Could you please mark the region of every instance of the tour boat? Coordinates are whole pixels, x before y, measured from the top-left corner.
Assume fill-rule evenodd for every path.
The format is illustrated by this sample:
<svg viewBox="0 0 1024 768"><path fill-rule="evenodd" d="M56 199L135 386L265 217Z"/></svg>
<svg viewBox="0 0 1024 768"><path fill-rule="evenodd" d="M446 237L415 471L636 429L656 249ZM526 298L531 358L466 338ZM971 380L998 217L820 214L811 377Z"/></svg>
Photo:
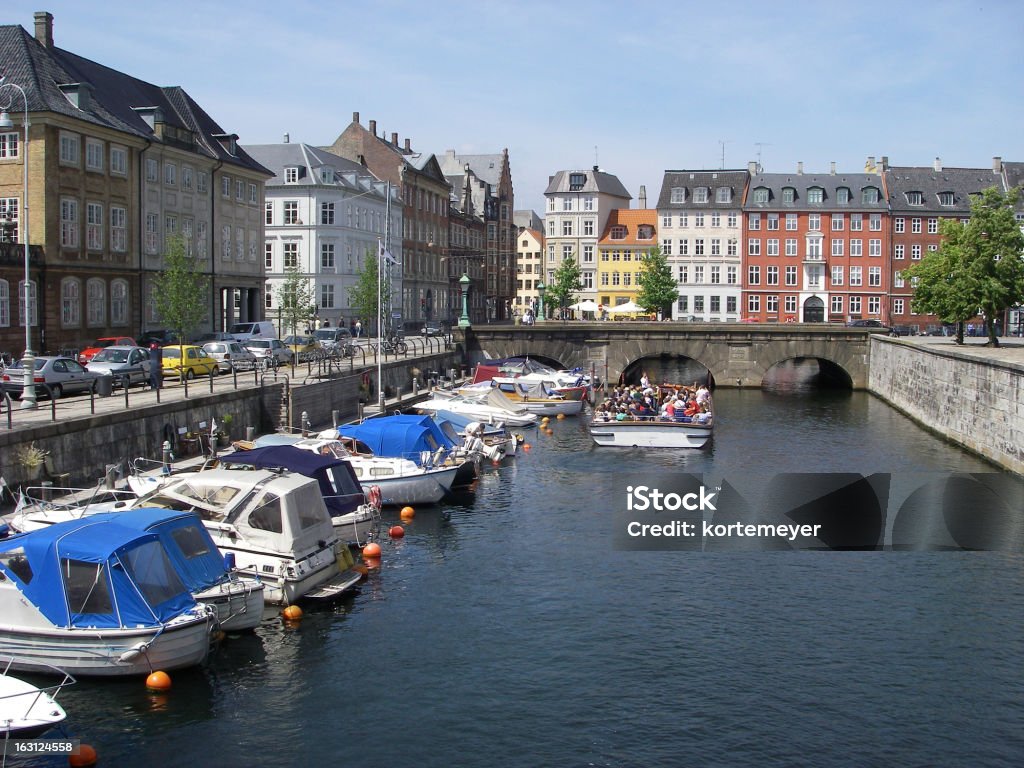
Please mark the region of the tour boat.
<svg viewBox="0 0 1024 768"><path fill-rule="evenodd" d="M193 666L205 662L217 623L213 608L197 603L177 574L158 534L124 526L113 520L86 517L0 540L0 653L12 656L10 669L48 674L56 667L75 675L121 676Z"/></svg>
<svg viewBox="0 0 1024 768"><path fill-rule="evenodd" d="M713 408L710 417L705 421L690 420L690 417L680 417L670 420L658 416L644 417L619 421L615 420L601 420L600 414L596 414L589 427L592 440L599 446L622 447L679 448L702 448L711 440L714 427Z"/></svg>
<svg viewBox="0 0 1024 768"><path fill-rule="evenodd" d="M15 738L32 738L40 735L61 722L67 717L65 712L55 698L65 686L75 683L74 677L55 666L50 672L63 678L60 683L40 688L10 674L14 657L0 658L3 669L0 673L0 739Z"/></svg>

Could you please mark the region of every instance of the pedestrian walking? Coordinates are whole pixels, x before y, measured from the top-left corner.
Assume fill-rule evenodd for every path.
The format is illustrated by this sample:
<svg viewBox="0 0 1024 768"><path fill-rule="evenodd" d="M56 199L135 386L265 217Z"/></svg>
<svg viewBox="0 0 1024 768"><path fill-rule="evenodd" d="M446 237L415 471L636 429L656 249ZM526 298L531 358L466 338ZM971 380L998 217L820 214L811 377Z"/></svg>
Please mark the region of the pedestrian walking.
<svg viewBox="0 0 1024 768"><path fill-rule="evenodd" d="M151 389L160 389L162 385L162 349L159 344L154 341L150 344L149 351L150 370L149 375L149 380Z"/></svg>

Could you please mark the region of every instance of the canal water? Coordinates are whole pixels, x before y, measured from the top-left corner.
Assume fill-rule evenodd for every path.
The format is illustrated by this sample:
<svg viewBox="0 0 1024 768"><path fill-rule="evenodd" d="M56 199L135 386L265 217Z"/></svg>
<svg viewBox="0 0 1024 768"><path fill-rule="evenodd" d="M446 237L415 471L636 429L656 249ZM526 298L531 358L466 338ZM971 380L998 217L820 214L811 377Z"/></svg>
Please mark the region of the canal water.
<svg viewBox="0 0 1024 768"><path fill-rule="evenodd" d="M329 609L313 610L294 628L271 616L253 636L229 639L205 669L174 674L174 688L166 696L147 693L141 681L83 681L62 695L70 717L65 732L95 746L106 766L624 766L867 766L1016 766L1024 763L1024 557L1014 552L744 552L624 551L614 547L610 496L623 479L682 472L733 478L788 472L918 473L993 472L991 467L935 437L868 394L813 389L797 374L767 390L717 391L718 426L713 445L702 452L593 449L582 420L554 421L551 435L525 430L529 450L499 467L487 466L474 491L443 507L420 509L402 541L384 541L383 566L356 595Z"/></svg>

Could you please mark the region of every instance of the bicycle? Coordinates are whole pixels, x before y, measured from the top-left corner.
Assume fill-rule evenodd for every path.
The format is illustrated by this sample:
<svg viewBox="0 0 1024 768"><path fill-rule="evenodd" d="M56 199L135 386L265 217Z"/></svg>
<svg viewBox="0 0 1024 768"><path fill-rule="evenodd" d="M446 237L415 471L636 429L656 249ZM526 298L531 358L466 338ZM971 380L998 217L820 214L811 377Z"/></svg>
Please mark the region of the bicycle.
<svg viewBox="0 0 1024 768"><path fill-rule="evenodd" d="M406 354L408 350L408 344L403 338L396 336L392 336L383 339L380 346L382 354Z"/></svg>

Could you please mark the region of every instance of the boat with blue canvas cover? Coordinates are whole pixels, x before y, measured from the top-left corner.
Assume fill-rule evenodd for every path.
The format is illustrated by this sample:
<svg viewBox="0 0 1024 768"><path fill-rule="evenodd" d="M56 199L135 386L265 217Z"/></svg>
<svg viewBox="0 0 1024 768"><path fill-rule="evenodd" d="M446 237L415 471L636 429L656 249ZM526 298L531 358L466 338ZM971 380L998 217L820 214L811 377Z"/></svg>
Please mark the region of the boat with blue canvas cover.
<svg viewBox="0 0 1024 768"><path fill-rule="evenodd" d="M229 566L199 517L193 513L150 507L141 507L125 512L97 514L90 519L110 519L141 532L153 532L159 536L179 576L196 600L212 607L222 630L230 632L254 630L262 620L264 601L264 584L256 578L243 576Z"/></svg>
<svg viewBox="0 0 1024 768"><path fill-rule="evenodd" d="M178 575L158 534L140 531L108 519L84 518L54 525L0 541L0 654L13 656L11 669L48 674L56 667L75 675L121 676L193 666L206 661L217 622L212 608L197 603Z"/></svg>
<svg viewBox="0 0 1024 768"><path fill-rule="evenodd" d="M352 438L364 444L376 455L406 458L421 466L454 466L459 467L452 487L467 485L476 478L476 463L466 458L455 443L445 434L431 417L426 415L403 415L399 414L368 419L360 423L339 426L336 431L341 438Z"/></svg>

